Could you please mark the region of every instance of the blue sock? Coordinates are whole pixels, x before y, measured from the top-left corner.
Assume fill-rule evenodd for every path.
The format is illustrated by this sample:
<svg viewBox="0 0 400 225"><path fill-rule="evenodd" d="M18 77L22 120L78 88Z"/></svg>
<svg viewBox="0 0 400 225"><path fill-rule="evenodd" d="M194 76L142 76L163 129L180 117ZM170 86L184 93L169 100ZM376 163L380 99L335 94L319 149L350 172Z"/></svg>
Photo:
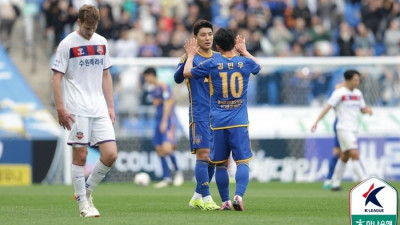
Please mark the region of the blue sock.
<svg viewBox="0 0 400 225"><path fill-rule="evenodd" d="M166 178L170 178L170 173L167 161L165 156L161 157L160 157L163 174L163 178L165 179Z"/></svg>
<svg viewBox="0 0 400 225"><path fill-rule="evenodd" d="M214 175L215 171L215 165L209 164L208 167L208 173L209 181L210 183Z"/></svg>
<svg viewBox="0 0 400 225"><path fill-rule="evenodd" d="M209 185L208 172L207 174L208 163L209 165L208 161L200 160L196 160L195 171L195 176L197 183L196 188L196 192L202 194L203 197L210 195Z"/></svg>
<svg viewBox="0 0 400 225"><path fill-rule="evenodd" d="M215 174L215 178L218 189L222 202L224 202L230 200L229 193L229 176L227 170L227 166L217 166Z"/></svg>
<svg viewBox="0 0 400 225"><path fill-rule="evenodd" d="M175 171L178 171L179 169L177 163L176 157L173 152L169 154L171 161L174 167Z"/></svg>
<svg viewBox="0 0 400 225"><path fill-rule="evenodd" d="M244 164L239 164L237 167L236 176L235 174L236 184L236 190L235 195L239 195L239 196L243 197L247 187L249 180L249 169L248 165Z"/></svg>
<svg viewBox="0 0 400 225"><path fill-rule="evenodd" d="M329 163L329 171L327 176L326 179L331 180L329 179L333 179L332 178L336 164L339 158L339 155L333 155L330 160Z"/></svg>

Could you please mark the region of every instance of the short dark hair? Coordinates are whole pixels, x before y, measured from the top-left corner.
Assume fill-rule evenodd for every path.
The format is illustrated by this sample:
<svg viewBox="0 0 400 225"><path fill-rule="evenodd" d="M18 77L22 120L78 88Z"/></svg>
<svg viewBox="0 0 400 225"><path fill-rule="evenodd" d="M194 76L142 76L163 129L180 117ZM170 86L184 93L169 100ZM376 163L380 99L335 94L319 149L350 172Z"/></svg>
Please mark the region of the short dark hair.
<svg viewBox="0 0 400 225"><path fill-rule="evenodd" d="M193 33L196 37L199 32L201 28L210 28L213 32L213 27L211 22L207 20L200 20L196 22L193 26Z"/></svg>
<svg viewBox="0 0 400 225"><path fill-rule="evenodd" d="M344 74L344 79L347 80L351 80L354 76L355 75L361 76L360 75L360 74L357 70L351 69L350 70L346 70Z"/></svg>
<svg viewBox="0 0 400 225"><path fill-rule="evenodd" d="M156 76L156 71L154 67L149 67L145 69L143 73L144 76L149 75L150 75Z"/></svg>
<svg viewBox="0 0 400 225"><path fill-rule="evenodd" d="M233 30L229 29L221 28L220 27L214 36L214 40L215 44L219 46L222 50L227 51L229 51L233 49L235 44L235 38L236 36Z"/></svg>

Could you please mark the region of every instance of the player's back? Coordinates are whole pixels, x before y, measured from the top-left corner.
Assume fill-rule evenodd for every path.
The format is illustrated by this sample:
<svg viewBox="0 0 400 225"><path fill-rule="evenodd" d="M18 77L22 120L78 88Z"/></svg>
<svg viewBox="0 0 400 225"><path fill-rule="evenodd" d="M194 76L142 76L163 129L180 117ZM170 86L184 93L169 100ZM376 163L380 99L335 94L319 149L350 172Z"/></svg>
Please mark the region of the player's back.
<svg viewBox="0 0 400 225"><path fill-rule="evenodd" d="M153 104L156 108L156 121L160 122L163 114L165 101L169 100L169 99L173 98L172 94L172 90L169 84L161 83L153 90L152 94L153 100ZM173 115L174 107L173 105L172 108L171 115Z"/></svg>
<svg viewBox="0 0 400 225"><path fill-rule="evenodd" d="M218 56L213 59L210 66L210 71L212 83L210 92L211 94L211 125L213 129L220 129L233 127L248 126L247 103L247 90L249 79L251 73L256 74L260 71L260 66L253 61L252 59L240 56L235 56L231 58L228 58L224 56Z"/></svg>

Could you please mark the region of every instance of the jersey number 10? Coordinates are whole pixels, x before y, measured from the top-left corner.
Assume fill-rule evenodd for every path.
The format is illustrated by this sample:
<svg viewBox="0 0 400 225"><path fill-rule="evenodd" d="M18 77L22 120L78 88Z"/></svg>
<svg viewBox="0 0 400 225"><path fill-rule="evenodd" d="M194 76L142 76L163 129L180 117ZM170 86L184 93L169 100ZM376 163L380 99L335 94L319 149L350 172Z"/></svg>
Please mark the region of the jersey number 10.
<svg viewBox="0 0 400 225"><path fill-rule="evenodd" d="M231 88L228 88L228 73L226 72L220 72L219 75L221 77L222 81L222 90L223 96L224 98L228 98L229 96L228 90L230 89L231 95L235 98L240 98L243 92L243 77L241 73L239 72L235 72L230 76L229 87ZM236 84L238 84L238 88L237 89Z"/></svg>

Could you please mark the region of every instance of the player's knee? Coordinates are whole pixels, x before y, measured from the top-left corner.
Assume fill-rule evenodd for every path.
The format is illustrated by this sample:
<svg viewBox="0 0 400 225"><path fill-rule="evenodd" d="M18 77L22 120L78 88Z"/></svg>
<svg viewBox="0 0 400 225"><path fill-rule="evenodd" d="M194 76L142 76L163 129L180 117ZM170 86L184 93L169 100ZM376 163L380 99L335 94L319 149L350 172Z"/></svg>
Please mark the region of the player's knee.
<svg viewBox="0 0 400 225"><path fill-rule="evenodd" d="M207 149L197 149L196 151L196 155L198 160L209 160L209 150Z"/></svg>

